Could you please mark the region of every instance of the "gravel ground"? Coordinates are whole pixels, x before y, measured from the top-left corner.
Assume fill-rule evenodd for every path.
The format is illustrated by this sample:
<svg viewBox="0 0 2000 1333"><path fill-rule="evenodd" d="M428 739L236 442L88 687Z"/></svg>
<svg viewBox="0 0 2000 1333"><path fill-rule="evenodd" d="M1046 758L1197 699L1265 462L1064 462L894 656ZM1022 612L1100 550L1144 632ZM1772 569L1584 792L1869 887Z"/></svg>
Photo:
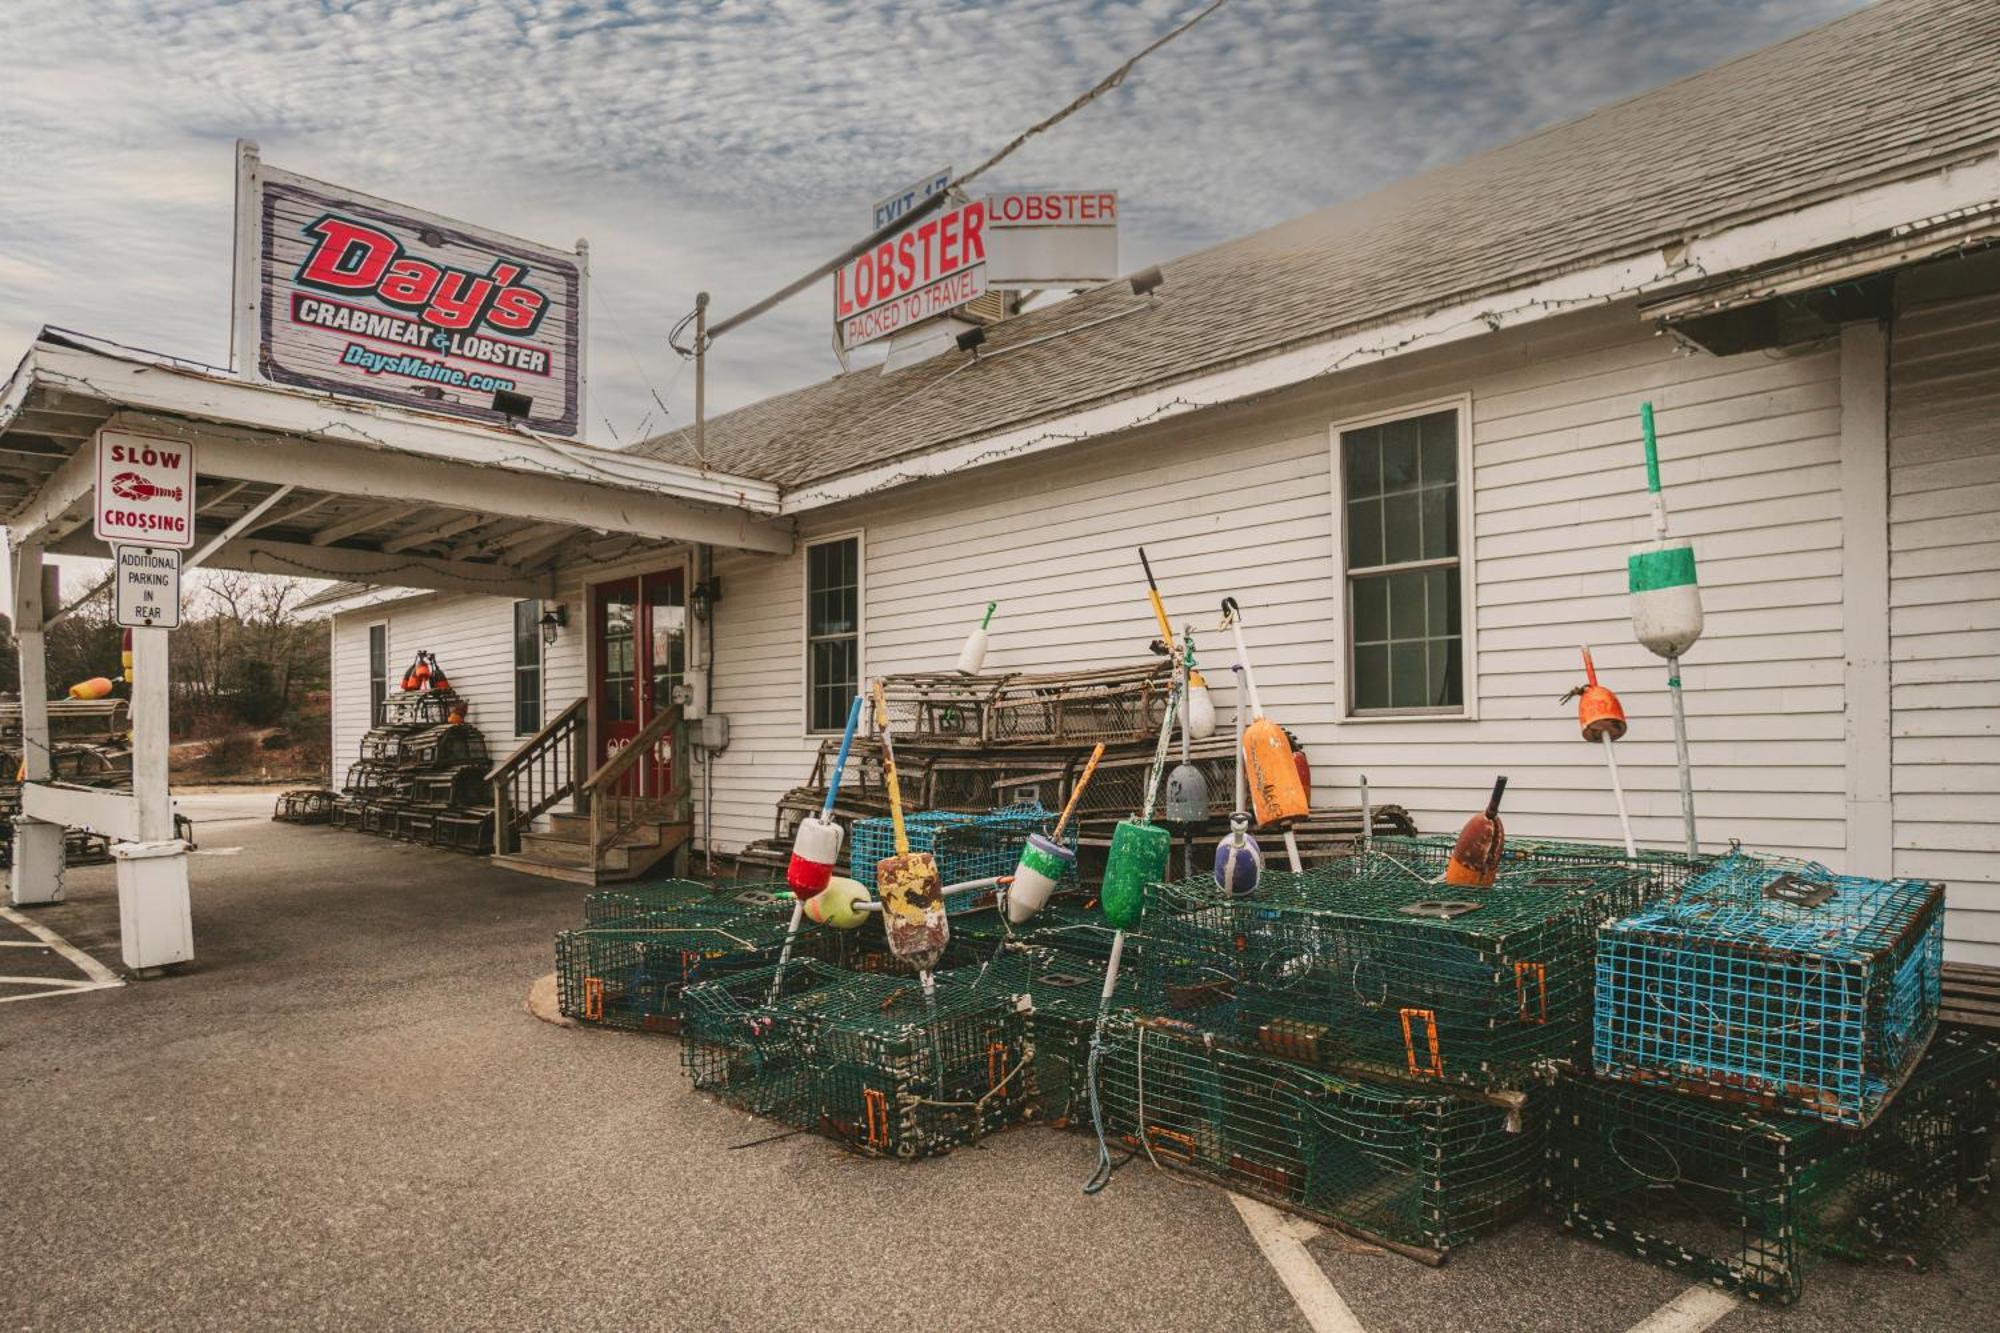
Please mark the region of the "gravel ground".
<svg viewBox="0 0 2000 1333"><path fill-rule="evenodd" d="M679 1071L675 1040L554 1027L525 1013L527 987L551 965L551 935L578 917L582 889L344 832L270 825L266 793L189 798L202 850L194 862L197 962L162 981L0 1007L0 1328L654 1328L791 1330L910 1326L938 1329L1302 1329L1307 1327L1222 1192L1132 1166L1094 1200L1079 1194L1093 1154L1084 1137L1020 1128L944 1159L914 1165L858 1161L807 1135L745 1148L772 1128L693 1094ZM1624 1330L1687 1286L1685 1280L1526 1221L1433 1270L1322 1235L1309 1246L1369 1330ZM1929 1275L1829 1266L1815 1272L1797 1310L1739 1309L1715 1327L1728 1330L2000 1328L2000 1245L1991 1234ZM111 868L72 871L69 902L32 915L116 968L116 898Z"/></svg>

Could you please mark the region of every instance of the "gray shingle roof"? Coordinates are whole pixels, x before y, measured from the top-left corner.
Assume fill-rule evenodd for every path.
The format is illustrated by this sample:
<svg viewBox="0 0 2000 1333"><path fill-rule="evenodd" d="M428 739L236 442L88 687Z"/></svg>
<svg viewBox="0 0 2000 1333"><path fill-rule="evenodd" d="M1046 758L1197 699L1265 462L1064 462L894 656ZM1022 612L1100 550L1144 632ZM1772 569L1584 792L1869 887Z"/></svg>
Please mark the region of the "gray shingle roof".
<svg viewBox="0 0 2000 1333"><path fill-rule="evenodd" d="M885 376L872 368L774 397L708 422L708 466L793 487L1074 411L1288 347L1525 284L1609 259L1632 256L1863 186L2000 150L2000 3L1995 0L1887 0L1838 21L1468 160L1167 264L1157 307L969 367L956 350ZM993 353L1142 303L1120 282L991 328L983 353ZM693 465L692 432L684 429L634 445L638 452Z"/></svg>

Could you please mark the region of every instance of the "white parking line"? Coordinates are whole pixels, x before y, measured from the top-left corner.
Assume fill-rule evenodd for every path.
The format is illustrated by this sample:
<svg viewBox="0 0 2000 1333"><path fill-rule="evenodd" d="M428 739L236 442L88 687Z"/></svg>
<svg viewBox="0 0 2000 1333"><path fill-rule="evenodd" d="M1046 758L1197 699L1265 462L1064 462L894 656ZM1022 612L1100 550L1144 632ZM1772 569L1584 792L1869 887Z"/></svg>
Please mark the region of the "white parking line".
<svg viewBox="0 0 2000 1333"><path fill-rule="evenodd" d="M1689 1288L1630 1329L1627 1333L1701 1333L1738 1307L1737 1298L1709 1284L1698 1284Z"/></svg>
<svg viewBox="0 0 2000 1333"><path fill-rule="evenodd" d="M1230 1192L1229 1198L1251 1235L1285 1287L1314 1333L1366 1333L1363 1327L1313 1256L1307 1251L1300 1236L1299 1220L1257 1201ZM1307 1223L1307 1236L1319 1229Z"/></svg>
<svg viewBox="0 0 2000 1333"><path fill-rule="evenodd" d="M52 949L84 974L85 979L73 981L57 977L0 976L0 985L43 987L30 993L0 996L0 1003L80 993L125 985L124 981L103 964L31 918L9 907L0 906L0 917L32 935L39 946ZM5 943L27 945L22 941L9 941Z"/></svg>

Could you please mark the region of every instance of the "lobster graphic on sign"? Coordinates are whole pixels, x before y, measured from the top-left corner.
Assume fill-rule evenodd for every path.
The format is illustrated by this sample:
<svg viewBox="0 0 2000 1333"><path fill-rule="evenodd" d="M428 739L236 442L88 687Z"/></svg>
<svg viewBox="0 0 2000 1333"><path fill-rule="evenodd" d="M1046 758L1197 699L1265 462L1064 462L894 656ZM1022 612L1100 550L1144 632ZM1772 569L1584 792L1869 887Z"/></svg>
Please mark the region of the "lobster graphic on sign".
<svg viewBox="0 0 2000 1333"><path fill-rule="evenodd" d="M156 498L178 500L183 499L183 487L160 487L136 473L126 472L113 477L110 488L115 496L128 501L137 502Z"/></svg>

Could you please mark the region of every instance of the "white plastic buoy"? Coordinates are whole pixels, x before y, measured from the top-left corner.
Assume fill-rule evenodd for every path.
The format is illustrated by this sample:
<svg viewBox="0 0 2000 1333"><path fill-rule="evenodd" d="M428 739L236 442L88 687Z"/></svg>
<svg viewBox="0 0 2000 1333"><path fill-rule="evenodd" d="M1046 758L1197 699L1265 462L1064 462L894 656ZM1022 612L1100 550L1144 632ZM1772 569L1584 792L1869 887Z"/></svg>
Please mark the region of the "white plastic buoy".
<svg viewBox="0 0 2000 1333"><path fill-rule="evenodd" d="M1628 558L1628 578L1635 635L1648 650L1667 660L1687 855L1697 855L1698 847L1684 701L1678 660L1699 638L1704 626L1693 548L1689 542L1670 540L1661 482L1653 405L1641 403L1641 418L1655 537L1654 544L1631 553Z"/></svg>
<svg viewBox="0 0 2000 1333"><path fill-rule="evenodd" d="M1024 924L1042 909L1060 882L1074 865L1075 857L1060 839L1106 748L1101 741L1095 747L1049 837L1031 833L1024 848L1005 898L1007 920L1014 925Z"/></svg>
<svg viewBox="0 0 2000 1333"><path fill-rule="evenodd" d="M963 674L977 674L982 670L989 644L988 628L998 602L988 602L981 624L969 633L957 661L957 670Z"/></svg>

